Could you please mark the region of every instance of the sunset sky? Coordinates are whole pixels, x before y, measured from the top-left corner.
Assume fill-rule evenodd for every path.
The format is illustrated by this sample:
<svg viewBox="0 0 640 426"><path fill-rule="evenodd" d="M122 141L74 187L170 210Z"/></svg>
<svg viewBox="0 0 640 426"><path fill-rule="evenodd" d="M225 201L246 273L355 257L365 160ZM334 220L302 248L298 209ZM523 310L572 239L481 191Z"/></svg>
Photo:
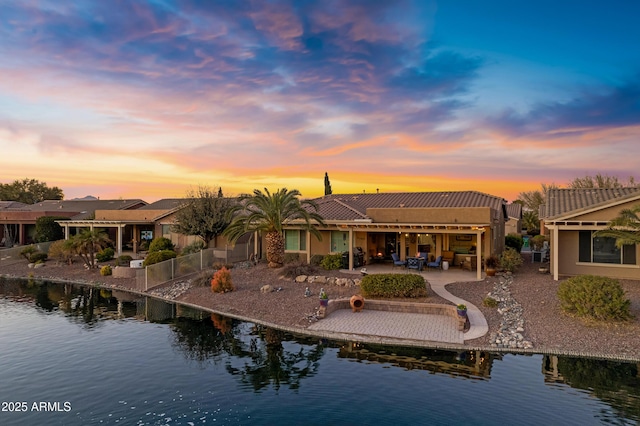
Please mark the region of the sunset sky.
<svg viewBox="0 0 640 426"><path fill-rule="evenodd" d="M0 183L29 177L63 189L66 197L141 198L149 202L162 198L181 197L199 185L221 186L226 196L265 187L299 189L305 197L322 196L324 173L328 171L334 193L463 190L476 190L513 200L523 191L539 189L542 182L564 185L574 178L600 173L621 178L640 177L640 2L626 0L594 1L378 1L374 0L123 1L0 0Z"/></svg>

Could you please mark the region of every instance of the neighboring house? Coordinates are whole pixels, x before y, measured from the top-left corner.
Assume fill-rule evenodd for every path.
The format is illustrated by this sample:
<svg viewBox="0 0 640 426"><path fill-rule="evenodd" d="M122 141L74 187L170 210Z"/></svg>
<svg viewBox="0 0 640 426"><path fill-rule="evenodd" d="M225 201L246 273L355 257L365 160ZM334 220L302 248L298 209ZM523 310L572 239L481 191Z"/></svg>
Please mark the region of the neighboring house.
<svg viewBox="0 0 640 426"><path fill-rule="evenodd" d="M294 222L285 224L285 249L287 253L298 253L306 255L308 261L314 254L349 253L349 268L357 267L358 256L354 262L354 254L362 250L365 260L374 262L390 258L392 253L396 253L403 259L414 256L419 252L428 252L430 260L449 251L458 254L450 261L454 264L461 261L461 256L477 255L477 276L481 276L482 258L502 252L504 245L506 213L506 202L502 198L474 191L451 192L332 194L314 200L319 206L319 213L324 219L327 227L319 227L323 237L320 242L308 232L296 227Z"/></svg>
<svg viewBox="0 0 640 426"><path fill-rule="evenodd" d="M72 220L80 220L92 218L98 209L111 210L127 210L140 208L148 203L140 199L120 200L102 200L90 198L75 200L47 200L31 205L12 202L3 202L0 206L0 240L9 241L17 245L26 245L34 242L36 222L38 218L46 216L67 217Z"/></svg>
<svg viewBox="0 0 640 426"><path fill-rule="evenodd" d="M541 218L550 238L551 258L551 271L555 281L561 276L572 276L584 274L600 275L622 279L640 279L640 261L638 245L626 245L621 248L616 247L614 238L595 236L596 231L606 228L609 221L618 216L621 210L632 208L640 203L640 186L630 188L590 189L552 189L547 192L545 202L541 209Z"/></svg>
<svg viewBox="0 0 640 426"><path fill-rule="evenodd" d="M94 220L74 220L57 222L65 228L79 228L104 229L115 244L115 250L118 256L124 251L131 251L137 253L155 238L162 237L170 239L178 251L201 238L196 236L179 234L171 231L171 225L175 223L175 215L184 205L186 201L184 198L173 198L169 199L162 199L135 210L127 211L103 210L96 210ZM218 237L211 248L220 247L226 248L227 240L223 237ZM245 243L254 236L251 234L241 240L240 243Z"/></svg>
<svg viewBox="0 0 640 426"><path fill-rule="evenodd" d="M522 234L522 218L523 216L522 205L518 203L511 203L506 205L506 208L508 220L505 223L505 235L513 234L520 235Z"/></svg>

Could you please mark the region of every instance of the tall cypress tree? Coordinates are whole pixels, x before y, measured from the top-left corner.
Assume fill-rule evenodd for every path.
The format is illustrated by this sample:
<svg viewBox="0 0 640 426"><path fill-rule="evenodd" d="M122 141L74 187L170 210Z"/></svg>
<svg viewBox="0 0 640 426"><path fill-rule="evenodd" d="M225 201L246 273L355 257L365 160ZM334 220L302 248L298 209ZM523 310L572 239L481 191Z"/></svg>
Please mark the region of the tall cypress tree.
<svg viewBox="0 0 640 426"><path fill-rule="evenodd" d="M332 192L331 186L327 172L325 172L324 183L325 191L325 195L329 195L333 193Z"/></svg>

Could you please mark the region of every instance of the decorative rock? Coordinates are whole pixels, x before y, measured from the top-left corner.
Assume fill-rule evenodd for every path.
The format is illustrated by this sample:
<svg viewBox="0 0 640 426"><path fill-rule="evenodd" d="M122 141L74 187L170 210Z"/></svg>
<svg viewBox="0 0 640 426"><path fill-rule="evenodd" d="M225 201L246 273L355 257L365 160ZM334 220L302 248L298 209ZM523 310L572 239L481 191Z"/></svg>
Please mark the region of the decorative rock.
<svg viewBox="0 0 640 426"><path fill-rule="evenodd" d="M36 268L41 268L45 266L45 264L43 263L37 263L33 266L34 270Z"/></svg>
<svg viewBox="0 0 640 426"><path fill-rule="evenodd" d="M533 345L530 341L526 340L523 334L525 330L524 327L523 311L522 307L511 295L509 287L513 279L512 275L503 275L500 280L495 284L493 289L487 296L499 302L497 311L502 317L499 332L490 334L490 343L491 347L509 348L532 349Z"/></svg>
<svg viewBox="0 0 640 426"><path fill-rule="evenodd" d="M295 282L300 283L306 282L308 278L306 275L300 275L295 278Z"/></svg>
<svg viewBox="0 0 640 426"><path fill-rule="evenodd" d="M29 263L28 266L28 268L34 268L35 264L33 263Z"/></svg>
<svg viewBox="0 0 640 426"><path fill-rule="evenodd" d="M270 285L267 284L267 285L262 286L260 290L262 294L263 293L267 293L275 291L274 290L274 288Z"/></svg>

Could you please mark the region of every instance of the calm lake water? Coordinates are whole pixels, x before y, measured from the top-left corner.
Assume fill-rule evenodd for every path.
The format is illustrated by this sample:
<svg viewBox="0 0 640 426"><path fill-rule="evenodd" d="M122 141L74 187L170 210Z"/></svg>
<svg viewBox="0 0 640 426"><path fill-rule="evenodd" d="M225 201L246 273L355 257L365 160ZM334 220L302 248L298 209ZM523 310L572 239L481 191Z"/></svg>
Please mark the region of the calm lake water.
<svg viewBox="0 0 640 426"><path fill-rule="evenodd" d="M482 425L527 424L637 424L640 420L640 377L639 364L552 356L529 356L480 352L454 352L325 341L296 337L256 325L118 292L68 285L0 280L0 425L198 425L203 424L244 425L370 425L465 424Z"/></svg>

